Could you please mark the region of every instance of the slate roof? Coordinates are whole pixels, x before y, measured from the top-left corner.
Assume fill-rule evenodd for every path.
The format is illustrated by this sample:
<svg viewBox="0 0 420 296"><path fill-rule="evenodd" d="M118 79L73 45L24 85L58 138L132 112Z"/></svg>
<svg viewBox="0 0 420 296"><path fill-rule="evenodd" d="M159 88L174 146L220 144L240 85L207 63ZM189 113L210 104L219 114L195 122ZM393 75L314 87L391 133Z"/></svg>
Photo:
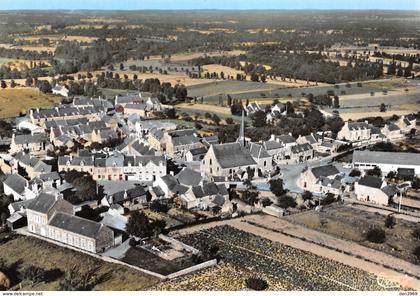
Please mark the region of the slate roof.
<svg viewBox="0 0 420 296"><path fill-rule="evenodd" d="M413 153L399 152L384 152L363 150L363 151L356 150L353 154L353 163L365 163L382 164L405 165L409 166L420 165L420 154Z"/></svg>
<svg viewBox="0 0 420 296"><path fill-rule="evenodd" d="M398 168L397 171L399 176L406 176L411 177L415 175L415 169L409 168Z"/></svg>
<svg viewBox="0 0 420 296"><path fill-rule="evenodd" d="M166 162L166 158L163 156L146 155L144 156L125 156L124 159L124 166L128 166L129 162L132 166L138 166L141 164L144 166L151 162L152 163L157 166L162 162L165 166Z"/></svg>
<svg viewBox="0 0 420 296"><path fill-rule="evenodd" d="M322 166L311 168L312 173L313 173L316 178L325 177L326 177L338 174L339 172L335 166L331 165L326 165Z"/></svg>
<svg viewBox="0 0 420 296"><path fill-rule="evenodd" d="M101 228L104 227L103 224L99 223L86 219L77 216L71 215L64 213L58 212L50 219L49 225L55 227L74 233L87 237L95 239L98 235Z"/></svg>
<svg viewBox="0 0 420 296"><path fill-rule="evenodd" d="M136 186L136 187L126 190L120 191L112 195L113 199L113 203L118 203L126 201L124 200L129 200L140 197L145 195L146 193L145 189L141 186Z"/></svg>
<svg viewBox="0 0 420 296"><path fill-rule="evenodd" d="M143 143L139 143L141 142L138 140L131 144L132 149L138 152L139 154L144 155L153 155L155 154L155 150L152 148L148 146Z"/></svg>
<svg viewBox="0 0 420 296"><path fill-rule="evenodd" d="M150 135L154 137L155 139L160 140L163 138L164 134L165 133L161 130L156 129L152 129L150 132Z"/></svg>
<svg viewBox="0 0 420 296"><path fill-rule="evenodd" d="M228 143L222 144L212 145L215 156L218 162L222 168L229 168L241 166L247 166L256 164L250 154L247 150L243 149L240 143Z"/></svg>
<svg viewBox="0 0 420 296"><path fill-rule="evenodd" d="M175 177L169 174L170 175L166 175L162 177L161 176L162 181L166 184L169 189L171 189L177 185L178 183Z"/></svg>
<svg viewBox="0 0 420 296"><path fill-rule="evenodd" d="M382 179L374 176L370 176L366 175L365 176L360 179L359 178L358 184L361 185L374 188L381 188L383 182Z"/></svg>
<svg viewBox="0 0 420 296"><path fill-rule="evenodd" d="M247 147L249 150L252 157L258 159L271 157L268 153L266 149L261 145L254 143L250 143Z"/></svg>
<svg viewBox="0 0 420 296"><path fill-rule="evenodd" d="M317 143L317 141L313 135L311 133L310 135L306 135L305 138L309 143L309 144L313 144Z"/></svg>
<svg viewBox="0 0 420 296"><path fill-rule="evenodd" d="M203 143L209 146L212 144L217 144L219 143L219 139L217 135L212 135L214 136L210 136L202 138Z"/></svg>
<svg viewBox="0 0 420 296"><path fill-rule="evenodd" d="M172 142L174 146L185 145L193 144L196 143L200 142L200 139L193 135L185 135L187 136L172 137Z"/></svg>
<svg viewBox="0 0 420 296"><path fill-rule="evenodd" d="M281 143L286 144L295 143L296 141L294 137L290 135L286 134L284 135L275 136L275 139Z"/></svg>
<svg viewBox="0 0 420 296"><path fill-rule="evenodd" d="M391 131L397 131L401 129L397 126L398 125L393 124L389 124L388 126L388 130Z"/></svg>
<svg viewBox="0 0 420 296"><path fill-rule="evenodd" d="M388 197L393 197L396 193L397 195L398 191L396 187L392 185L388 185L386 186L381 189Z"/></svg>
<svg viewBox="0 0 420 296"><path fill-rule="evenodd" d="M44 134L35 134L33 135L29 134L26 134L22 135L15 135L15 136L14 140L16 144L21 145L23 144L40 143L47 141L47 136Z"/></svg>
<svg viewBox="0 0 420 296"><path fill-rule="evenodd" d="M181 130L177 130L169 131L168 134L169 135L172 137L192 136L196 133L196 130L194 129L185 129Z"/></svg>
<svg viewBox="0 0 420 296"><path fill-rule="evenodd" d="M44 193L39 194L35 199L34 198L30 204L28 204L27 209L34 210L32 211L40 212L45 214L49 212L48 211L52 209L56 202L57 202L58 198L53 195L48 194Z"/></svg>
<svg viewBox="0 0 420 296"><path fill-rule="evenodd" d="M284 147L284 145L276 141L273 141L269 140L271 141L266 141L263 143L263 147L264 146L266 150L270 151L271 150L280 149Z"/></svg>
<svg viewBox="0 0 420 296"><path fill-rule="evenodd" d="M184 168L175 176L179 183L183 185L191 186L195 186L199 184L201 182L202 178L201 174L198 172L188 168Z"/></svg>
<svg viewBox="0 0 420 296"><path fill-rule="evenodd" d="M348 125L349 130L362 130L370 129L370 127L368 123L364 122L349 122Z"/></svg>
<svg viewBox="0 0 420 296"><path fill-rule="evenodd" d="M203 155L207 153L207 148L205 147L198 147L200 148L195 148L188 151L194 156L201 155Z"/></svg>
<svg viewBox="0 0 420 296"><path fill-rule="evenodd" d="M25 187L27 183L27 181L25 178L18 174L10 174L3 183L19 194L23 194L25 190Z"/></svg>
<svg viewBox="0 0 420 296"><path fill-rule="evenodd" d="M39 179L44 180L42 181L55 180L60 180L61 178L59 174L57 173L59 172L49 172L51 173L47 173L41 174L39 175Z"/></svg>
<svg viewBox="0 0 420 296"><path fill-rule="evenodd" d="M312 146L308 143L303 143L305 144L299 144L291 147L291 149L292 153L297 154L303 152L312 150Z"/></svg>

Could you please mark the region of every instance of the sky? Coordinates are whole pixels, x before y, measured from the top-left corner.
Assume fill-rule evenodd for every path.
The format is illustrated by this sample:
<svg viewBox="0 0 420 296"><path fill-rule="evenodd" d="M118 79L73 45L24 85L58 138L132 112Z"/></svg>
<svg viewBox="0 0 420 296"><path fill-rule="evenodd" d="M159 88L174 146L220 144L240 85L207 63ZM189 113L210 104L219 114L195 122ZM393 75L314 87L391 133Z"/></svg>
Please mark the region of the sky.
<svg viewBox="0 0 420 296"><path fill-rule="evenodd" d="M69 0L0 0L0 10L42 9L61 9L76 10L80 9L91 10L134 10L157 9L161 10L188 9L288 9L369 9L392 10L420 10L420 0L317 0L216 0Z"/></svg>

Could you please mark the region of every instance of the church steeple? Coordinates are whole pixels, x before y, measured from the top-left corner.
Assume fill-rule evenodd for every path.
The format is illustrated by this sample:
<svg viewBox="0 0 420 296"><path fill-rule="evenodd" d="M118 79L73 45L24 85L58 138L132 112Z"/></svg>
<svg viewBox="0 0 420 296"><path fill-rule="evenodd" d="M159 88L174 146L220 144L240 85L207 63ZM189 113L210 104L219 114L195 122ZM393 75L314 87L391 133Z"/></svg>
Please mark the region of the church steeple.
<svg viewBox="0 0 420 296"><path fill-rule="evenodd" d="M245 137L244 132L245 128L244 117L244 110L242 110L241 121L240 129L239 134L239 138L238 136L237 142L239 142L244 148L245 144Z"/></svg>

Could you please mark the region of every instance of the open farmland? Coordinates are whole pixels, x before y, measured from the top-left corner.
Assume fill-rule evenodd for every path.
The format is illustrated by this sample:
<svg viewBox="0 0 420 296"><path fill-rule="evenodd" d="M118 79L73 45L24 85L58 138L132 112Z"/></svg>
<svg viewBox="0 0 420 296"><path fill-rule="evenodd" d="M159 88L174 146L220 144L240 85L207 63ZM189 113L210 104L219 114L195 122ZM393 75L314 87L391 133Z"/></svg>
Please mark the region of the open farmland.
<svg viewBox="0 0 420 296"><path fill-rule="evenodd" d="M49 107L55 103L60 102L61 98L59 97L45 94L34 88L16 88L12 89L0 89L0 118L7 118L17 116L21 113L25 113L29 108L34 108Z"/></svg>
<svg viewBox="0 0 420 296"><path fill-rule="evenodd" d="M330 91L340 96L343 92L347 95L354 94L370 94L370 92L382 92L384 88L368 85L368 84L358 87L354 84L347 88L344 84L340 84L337 88L333 86L301 87L290 87L270 84L257 82L245 81L216 81L210 83L195 85L188 87L188 95L194 97L204 97L205 101L218 103L219 96L220 94L225 95L230 94L232 98L245 100L250 99L256 100L270 98L283 98L287 97L292 98L301 98L303 94L323 95L328 93Z"/></svg>
<svg viewBox="0 0 420 296"><path fill-rule="evenodd" d="M300 250L245 232L229 226L218 226L209 229L203 230L179 237L183 241L199 249L205 246L218 246L223 265L204 270L197 273L166 282L159 286L159 289L179 290L183 289L202 290L209 290L217 288L223 290L232 290L243 289L245 279L251 274L258 274L258 277L266 279L269 283L277 282L268 289L277 290L383 290L378 284L375 276L355 268Z"/></svg>
<svg viewBox="0 0 420 296"><path fill-rule="evenodd" d="M83 275L93 271L95 275L99 280L91 289L96 290L146 290L158 282L158 279L140 272L123 266L102 261L88 255L61 247L33 237L18 236L0 246L0 259L8 265L15 264L18 274L13 275L19 279L21 271L31 265L43 268L47 270L59 269L62 272L56 272L56 276L47 282L42 282L34 284L25 280L21 282L15 283L14 290L45 290L49 291L58 289L60 280L63 279L65 271L74 268L77 273Z"/></svg>

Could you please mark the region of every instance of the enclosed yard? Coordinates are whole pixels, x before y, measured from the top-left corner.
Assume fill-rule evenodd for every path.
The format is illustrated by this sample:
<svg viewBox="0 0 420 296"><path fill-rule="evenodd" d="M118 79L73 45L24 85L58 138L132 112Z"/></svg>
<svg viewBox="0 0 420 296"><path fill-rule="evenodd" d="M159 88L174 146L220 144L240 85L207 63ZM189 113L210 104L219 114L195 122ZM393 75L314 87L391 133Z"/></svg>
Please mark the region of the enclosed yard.
<svg viewBox="0 0 420 296"><path fill-rule="evenodd" d="M116 264L105 262L85 254L64 248L58 246L32 237L18 236L13 239L0 245L0 259L6 266L14 265L16 270L14 274L8 276L19 279L14 283L13 290L57 290L59 287L59 283L64 277L64 271L73 269L82 276L90 273L95 270L94 276L98 279L92 290L148 290L158 282L158 279L135 270ZM22 271L30 265L49 270L58 269L54 277L47 281L35 283L25 280L21 281L22 275Z"/></svg>
<svg viewBox="0 0 420 296"><path fill-rule="evenodd" d="M252 275L265 279L269 284L269 290L382 290L375 276L361 270L300 250L237 229L229 226L224 225L188 234L177 238L198 249L203 249L214 246L219 247L219 255L223 263L219 266L214 267L158 285L158 289L181 290L185 289L198 290L238 290L245 289L245 280Z"/></svg>
<svg viewBox="0 0 420 296"><path fill-rule="evenodd" d="M418 262L412 253L417 246L420 246L420 240L415 239L412 235L415 228L419 227L417 223L411 222L405 220L397 219L395 227L391 229L384 227L386 216L375 212L370 212L349 206L334 205L327 208L320 212L308 211L284 217L292 223L301 224L306 227L348 240L353 241L365 246L375 249L416 264ZM369 242L366 238L366 234L369 228L377 227L385 230L386 234L386 241L381 244Z"/></svg>

